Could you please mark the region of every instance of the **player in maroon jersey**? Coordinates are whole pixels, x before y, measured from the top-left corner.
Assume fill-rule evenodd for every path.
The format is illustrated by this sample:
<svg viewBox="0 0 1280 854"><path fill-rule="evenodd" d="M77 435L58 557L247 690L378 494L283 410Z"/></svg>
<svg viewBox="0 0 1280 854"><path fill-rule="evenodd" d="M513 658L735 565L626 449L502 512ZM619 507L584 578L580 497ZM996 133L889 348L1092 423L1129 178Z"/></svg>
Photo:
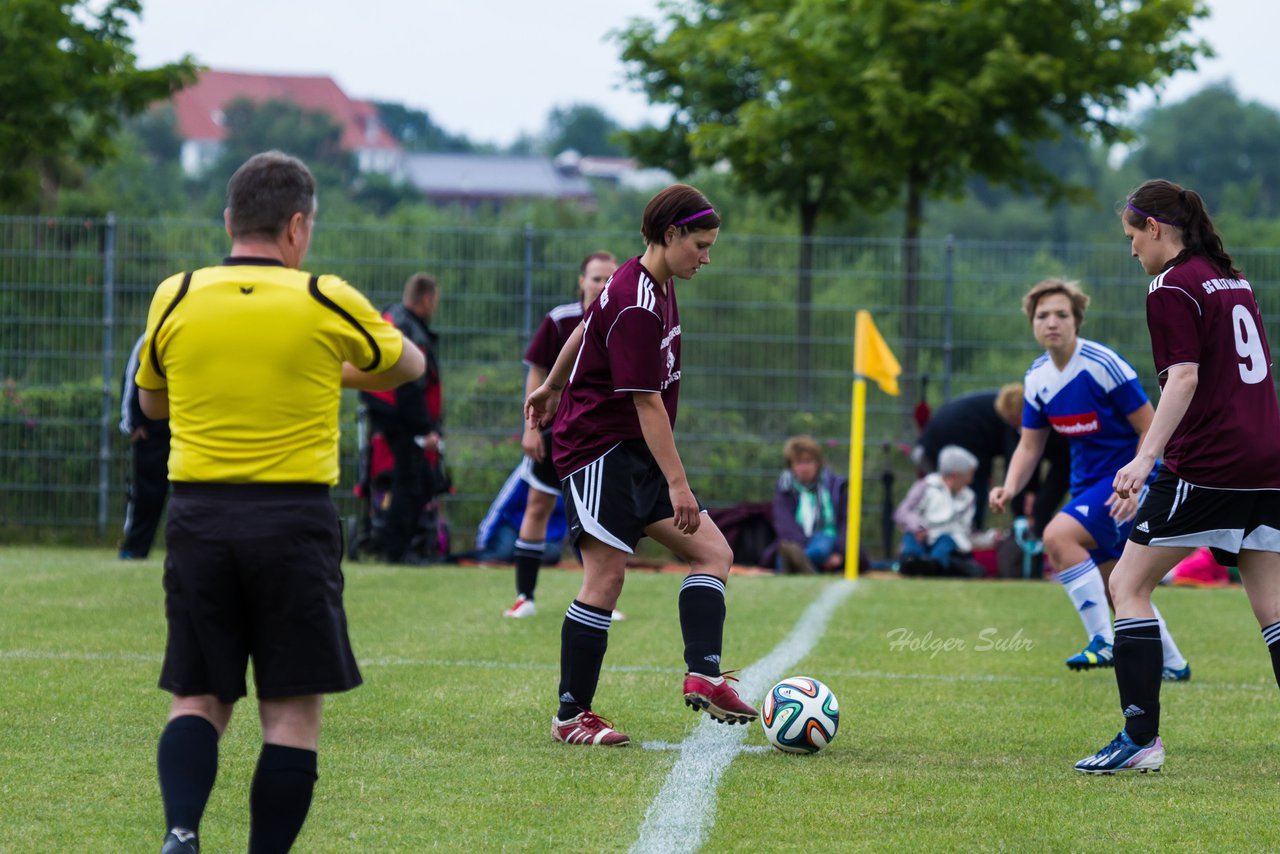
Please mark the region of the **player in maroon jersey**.
<svg viewBox="0 0 1280 854"><path fill-rule="evenodd" d="M514 556L517 596L513 605L504 612L505 617L522 618L536 616L535 591L539 569L542 562L548 523L561 492L559 478L552 459L550 429L526 423L521 444L525 456L520 469L520 477L528 486L525 511L516 540ZM524 358L528 371L526 378L526 396L542 385L564 345L617 267L617 260L612 254L600 251L587 256L581 263L578 283L579 297L577 301L556 306L545 316L528 345ZM620 612L614 612L613 619L622 619Z"/></svg>
<svg viewBox="0 0 1280 854"><path fill-rule="evenodd" d="M1169 570L1196 547L1209 546L1220 563L1237 566L1270 653L1276 677L1280 684L1280 414L1268 343L1254 292L1228 255L1199 194L1171 182L1152 179L1131 194L1121 213L1123 230L1144 270L1153 277L1146 299L1153 355L1162 391L1154 419L1134 459L1117 472L1113 486L1120 498L1141 489L1158 458L1164 463L1140 509L1124 552L1111 574L1110 587L1115 607L1115 666L1125 727L1107 747L1075 765L1085 773L1160 770L1165 755L1159 732L1161 669L1160 632L1151 608L1151 591Z"/></svg>
<svg viewBox="0 0 1280 854"><path fill-rule="evenodd" d="M620 266L562 350L546 381L527 398L526 415L532 424L543 425L555 413L553 453L562 481L569 533L581 550L584 568L583 585L563 620L559 707L552 721L552 739L573 744L623 745L630 739L591 711L613 612L622 588L627 558L641 538L649 535L691 565L678 596L687 671L682 689L686 703L728 724L754 721L758 712L742 701L720 670L725 603L724 591L733 555L723 535L702 510L689 485L673 437L681 369L681 334L674 279L692 279L708 258L722 222L710 203L693 187L677 183L656 195L645 209L641 231L646 243L644 254Z"/></svg>

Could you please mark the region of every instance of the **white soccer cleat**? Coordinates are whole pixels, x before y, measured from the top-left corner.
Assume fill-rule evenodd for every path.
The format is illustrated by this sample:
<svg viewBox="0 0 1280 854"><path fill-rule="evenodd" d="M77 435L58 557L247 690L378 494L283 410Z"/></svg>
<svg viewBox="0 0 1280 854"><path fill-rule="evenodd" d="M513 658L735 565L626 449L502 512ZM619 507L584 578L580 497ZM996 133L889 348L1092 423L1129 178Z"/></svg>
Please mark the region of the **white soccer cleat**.
<svg viewBox="0 0 1280 854"><path fill-rule="evenodd" d="M523 618L536 616L537 610L534 600L528 598L521 594L517 598L512 606L504 612L504 617L513 618Z"/></svg>

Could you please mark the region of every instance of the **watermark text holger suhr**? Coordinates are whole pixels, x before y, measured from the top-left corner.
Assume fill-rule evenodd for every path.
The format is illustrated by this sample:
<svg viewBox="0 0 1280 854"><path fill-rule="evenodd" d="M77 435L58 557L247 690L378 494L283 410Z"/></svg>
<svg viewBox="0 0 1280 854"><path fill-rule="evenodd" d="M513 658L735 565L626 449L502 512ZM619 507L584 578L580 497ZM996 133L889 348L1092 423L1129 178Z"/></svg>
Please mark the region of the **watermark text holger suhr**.
<svg viewBox="0 0 1280 854"><path fill-rule="evenodd" d="M927 653L931 659L942 652L1027 652L1034 648L1035 642L1024 635L1020 627L1011 635L1002 635L997 627L988 627L980 630L974 638L935 636L931 630L921 635L905 627L891 629L886 633L891 651Z"/></svg>

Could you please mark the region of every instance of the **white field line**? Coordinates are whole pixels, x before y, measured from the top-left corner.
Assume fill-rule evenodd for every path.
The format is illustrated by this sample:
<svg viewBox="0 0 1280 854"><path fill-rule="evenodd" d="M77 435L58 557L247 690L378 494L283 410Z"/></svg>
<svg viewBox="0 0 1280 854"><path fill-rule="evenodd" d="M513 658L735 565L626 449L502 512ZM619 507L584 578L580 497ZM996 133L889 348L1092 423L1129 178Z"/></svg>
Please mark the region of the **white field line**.
<svg viewBox="0 0 1280 854"><path fill-rule="evenodd" d="M693 732L680 746L680 756L663 786L648 809L637 840L631 848L632 854L666 854L698 851L715 819L717 789L721 775L742 750L748 726L725 726L705 715ZM834 611L856 588L856 582L841 581L826 586L800 617L792 631L767 655L744 670L737 688L744 700L755 705L763 694L809 654L822 636Z"/></svg>
<svg viewBox="0 0 1280 854"><path fill-rule="evenodd" d="M1063 673L1059 675L967 674L916 673L857 669L823 669L824 681L847 679L914 681L949 684L1059 684L1065 680L1092 678L1086 675ZM425 667L504 670L536 672L559 672L559 663L495 661L491 660L441 659L390 656L358 660L361 667ZM0 650L0 661L65 661L158 664L162 662L162 653L135 653L112 651L89 651L22 649ZM1276 689L1274 679L1267 678L1251 683L1225 683L1202 680L1168 687L1168 690L1185 691L1194 690L1272 692ZM680 669L647 665L605 665L602 671L618 673L650 673L668 675L683 673Z"/></svg>

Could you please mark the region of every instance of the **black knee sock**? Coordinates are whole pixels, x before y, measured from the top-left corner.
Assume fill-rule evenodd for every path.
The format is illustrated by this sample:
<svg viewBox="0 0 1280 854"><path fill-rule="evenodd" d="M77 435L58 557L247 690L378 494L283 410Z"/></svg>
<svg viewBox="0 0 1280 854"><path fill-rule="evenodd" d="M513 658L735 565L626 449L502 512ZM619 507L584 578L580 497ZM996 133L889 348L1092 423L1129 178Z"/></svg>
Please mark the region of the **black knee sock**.
<svg viewBox="0 0 1280 854"><path fill-rule="evenodd" d="M1280 685L1280 622L1276 622L1262 629L1262 634L1268 646L1271 658L1273 669L1278 685Z"/></svg>
<svg viewBox="0 0 1280 854"><path fill-rule="evenodd" d="M517 539L515 546L514 557L517 593L533 600L540 566L545 548L545 541L536 541Z"/></svg>
<svg viewBox="0 0 1280 854"><path fill-rule="evenodd" d="M1145 745L1159 734L1160 695L1163 655L1159 624L1155 618L1115 619L1114 661L1122 711L1125 717L1125 731L1136 744Z"/></svg>
<svg viewBox="0 0 1280 854"><path fill-rule="evenodd" d="M249 845L249 854L283 854L291 848L306 819L317 777L317 756L316 751L264 743L253 779L250 798L251 822Z"/></svg>
<svg viewBox="0 0 1280 854"><path fill-rule="evenodd" d="M679 613L683 639L685 644L684 657L688 671L709 676L719 676L723 636L723 626L726 614L724 582L712 575L694 574L686 577L682 585L679 596Z"/></svg>
<svg viewBox="0 0 1280 854"><path fill-rule="evenodd" d="M213 724L205 718L194 715L184 715L169 721L160 737L157 750L157 767L167 830L177 827L196 833L215 781L218 761L218 733Z"/></svg>
<svg viewBox="0 0 1280 854"><path fill-rule="evenodd" d="M607 646L612 614L610 610L587 605L575 600L567 611L562 627L561 674L557 717L563 721L575 716L582 710L590 710Z"/></svg>

